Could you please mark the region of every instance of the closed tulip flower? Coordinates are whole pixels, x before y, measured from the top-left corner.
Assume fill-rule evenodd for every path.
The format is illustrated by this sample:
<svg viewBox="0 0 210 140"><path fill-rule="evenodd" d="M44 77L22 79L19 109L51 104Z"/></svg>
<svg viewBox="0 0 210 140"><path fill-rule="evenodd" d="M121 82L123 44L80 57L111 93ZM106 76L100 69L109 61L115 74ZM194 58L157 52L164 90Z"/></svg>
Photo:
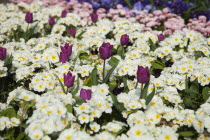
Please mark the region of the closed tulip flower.
<svg viewBox="0 0 210 140"><path fill-rule="evenodd" d="M69 35L75 37L76 33L76 28L72 28L68 30Z"/></svg>
<svg viewBox="0 0 210 140"><path fill-rule="evenodd" d="M55 20L54 17L49 17L49 23L50 25L54 25L55 24Z"/></svg>
<svg viewBox="0 0 210 140"><path fill-rule="evenodd" d="M62 53L63 53L67 54L68 58L72 53L72 48L73 46L68 44L67 42L64 46L60 46Z"/></svg>
<svg viewBox="0 0 210 140"><path fill-rule="evenodd" d="M123 45L128 45L129 41L129 37L126 33L125 35L122 35L120 41L122 46Z"/></svg>
<svg viewBox="0 0 210 140"><path fill-rule="evenodd" d="M103 43L101 47L99 49L99 53L101 58L105 60L106 59L110 58L112 53L112 50L113 46L108 43Z"/></svg>
<svg viewBox="0 0 210 140"><path fill-rule="evenodd" d="M25 17L25 21L28 23L32 23L33 21L33 13L27 12Z"/></svg>
<svg viewBox="0 0 210 140"><path fill-rule="evenodd" d="M137 80L138 82L143 84L148 82L150 78L150 72L148 67L145 68L141 66L138 66L137 76Z"/></svg>
<svg viewBox="0 0 210 140"><path fill-rule="evenodd" d="M61 14L61 17L64 18L67 16L67 11L65 10L63 10Z"/></svg>
<svg viewBox="0 0 210 140"><path fill-rule="evenodd" d="M65 63L69 61L69 57L66 53L60 52L60 60L59 58L60 62Z"/></svg>
<svg viewBox="0 0 210 140"><path fill-rule="evenodd" d="M92 22L96 23L98 20L98 15L96 13L92 13L91 16L91 18Z"/></svg>
<svg viewBox="0 0 210 140"><path fill-rule="evenodd" d="M81 89L80 92L80 96L86 103L86 101L91 99L91 90L89 89Z"/></svg>
<svg viewBox="0 0 210 140"><path fill-rule="evenodd" d="M75 75L74 77L70 71L66 74L64 74L64 85L68 87L72 86L74 82L75 78Z"/></svg>
<svg viewBox="0 0 210 140"><path fill-rule="evenodd" d="M164 40L164 36L165 35L161 34L159 35L158 36L158 41L160 42Z"/></svg>
<svg viewBox="0 0 210 140"><path fill-rule="evenodd" d="M6 58L7 51L6 48L0 47L0 59L3 60Z"/></svg>

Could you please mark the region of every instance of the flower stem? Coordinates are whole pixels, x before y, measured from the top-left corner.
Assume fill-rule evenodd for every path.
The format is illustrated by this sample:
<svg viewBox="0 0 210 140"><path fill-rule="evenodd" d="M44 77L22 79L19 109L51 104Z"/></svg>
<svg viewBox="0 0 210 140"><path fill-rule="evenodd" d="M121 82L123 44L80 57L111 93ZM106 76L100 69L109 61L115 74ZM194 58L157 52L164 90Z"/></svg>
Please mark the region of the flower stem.
<svg viewBox="0 0 210 140"><path fill-rule="evenodd" d="M105 78L105 60L104 58L103 69L103 82Z"/></svg>
<svg viewBox="0 0 210 140"><path fill-rule="evenodd" d="M144 98L143 97L143 92L142 94L143 88L143 82L141 85L141 92L140 99Z"/></svg>

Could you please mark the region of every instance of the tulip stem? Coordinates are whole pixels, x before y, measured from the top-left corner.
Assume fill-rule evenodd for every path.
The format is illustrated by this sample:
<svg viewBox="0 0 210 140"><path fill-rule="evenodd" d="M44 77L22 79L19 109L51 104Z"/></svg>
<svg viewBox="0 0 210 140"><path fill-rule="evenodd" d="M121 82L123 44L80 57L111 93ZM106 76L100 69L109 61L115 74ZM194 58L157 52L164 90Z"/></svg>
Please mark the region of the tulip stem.
<svg viewBox="0 0 210 140"><path fill-rule="evenodd" d="M103 82L105 78L105 60L104 58L103 69Z"/></svg>
<svg viewBox="0 0 210 140"><path fill-rule="evenodd" d="M141 92L140 99L144 98L143 97L143 92L142 94L143 88L143 82L141 85Z"/></svg>

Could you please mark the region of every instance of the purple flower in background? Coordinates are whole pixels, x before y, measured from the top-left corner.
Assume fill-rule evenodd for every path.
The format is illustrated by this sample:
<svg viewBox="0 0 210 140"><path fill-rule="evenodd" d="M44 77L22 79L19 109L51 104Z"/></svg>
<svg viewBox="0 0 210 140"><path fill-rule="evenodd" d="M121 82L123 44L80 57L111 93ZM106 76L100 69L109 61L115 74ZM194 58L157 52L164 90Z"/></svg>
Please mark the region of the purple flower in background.
<svg viewBox="0 0 210 140"><path fill-rule="evenodd" d="M50 25L54 25L55 24L55 20L54 17L49 17L49 23Z"/></svg>
<svg viewBox="0 0 210 140"><path fill-rule="evenodd" d="M25 21L28 23L33 23L33 13L27 12L25 16Z"/></svg>
<svg viewBox="0 0 210 140"><path fill-rule="evenodd" d="M74 82L75 78L75 75L74 77L70 71L66 74L64 74L64 85L68 87L72 86Z"/></svg>
<svg viewBox="0 0 210 140"><path fill-rule="evenodd" d="M86 101L91 99L91 92L93 92L89 89L81 89L80 92L80 96L86 103Z"/></svg>
<svg viewBox="0 0 210 140"><path fill-rule="evenodd" d="M164 36L165 35L162 34L158 35L158 39L160 43L162 41L164 40Z"/></svg>
<svg viewBox="0 0 210 140"><path fill-rule="evenodd" d="M67 16L67 11L65 10L63 10L61 14L61 17L64 18Z"/></svg>
<svg viewBox="0 0 210 140"><path fill-rule="evenodd" d="M138 2L136 2L133 7L133 10L141 11L143 8L143 6L140 1Z"/></svg>
<svg viewBox="0 0 210 140"><path fill-rule="evenodd" d="M0 47L0 59L3 60L6 58L7 51L6 48Z"/></svg>
<svg viewBox="0 0 210 140"><path fill-rule="evenodd" d="M105 60L106 59L110 58L112 53L112 50L113 46L108 43L103 43L101 47L99 49L99 53L101 58Z"/></svg>
<svg viewBox="0 0 210 140"><path fill-rule="evenodd" d="M142 83L147 83L149 81L150 77L150 72L148 67L145 68L141 66L138 66L137 75L137 80L138 82L144 84Z"/></svg>
<svg viewBox="0 0 210 140"><path fill-rule="evenodd" d="M123 45L128 45L129 41L129 35L125 34L126 35L122 35L120 41L122 46Z"/></svg>
<svg viewBox="0 0 210 140"><path fill-rule="evenodd" d="M75 37L76 33L76 28L72 28L68 30L69 35Z"/></svg>
<svg viewBox="0 0 210 140"><path fill-rule="evenodd" d="M96 23L98 21L98 17L97 13L93 13L90 15L91 17L92 22Z"/></svg>
<svg viewBox="0 0 210 140"><path fill-rule="evenodd" d="M67 54L68 58L72 53L72 48L73 46L68 44L67 42L64 46L60 46L62 53Z"/></svg>
<svg viewBox="0 0 210 140"><path fill-rule="evenodd" d="M69 57L66 53L60 52L60 62L65 63L69 61Z"/></svg>

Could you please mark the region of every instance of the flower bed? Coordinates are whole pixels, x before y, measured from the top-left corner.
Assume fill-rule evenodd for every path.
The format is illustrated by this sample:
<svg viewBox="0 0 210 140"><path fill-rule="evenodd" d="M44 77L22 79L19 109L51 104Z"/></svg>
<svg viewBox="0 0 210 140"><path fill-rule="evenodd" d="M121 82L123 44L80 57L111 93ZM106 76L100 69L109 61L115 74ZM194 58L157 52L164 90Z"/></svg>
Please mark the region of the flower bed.
<svg viewBox="0 0 210 140"><path fill-rule="evenodd" d="M90 15L87 20L83 20L79 15L65 11L60 7L47 8L42 6L40 2L36 2L29 5L25 3L0 5L1 13L0 25L1 33L0 40L1 44L0 51L0 103L0 132L1 138L10 139L40 139L44 140L53 139L65 140L72 139L117 139L121 140L134 139L162 140L191 139L209 139L210 125L210 114L209 110L210 102L209 96L210 86L210 57L210 40L208 32L202 33L191 30L192 24L181 30L174 29L170 34L154 31L154 29L146 30L144 24L133 22L125 18L114 20L98 17L95 13ZM173 15L159 11L154 13L157 17ZM200 17L199 22L206 22L205 17ZM162 25L155 25L160 31Z"/></svg>

